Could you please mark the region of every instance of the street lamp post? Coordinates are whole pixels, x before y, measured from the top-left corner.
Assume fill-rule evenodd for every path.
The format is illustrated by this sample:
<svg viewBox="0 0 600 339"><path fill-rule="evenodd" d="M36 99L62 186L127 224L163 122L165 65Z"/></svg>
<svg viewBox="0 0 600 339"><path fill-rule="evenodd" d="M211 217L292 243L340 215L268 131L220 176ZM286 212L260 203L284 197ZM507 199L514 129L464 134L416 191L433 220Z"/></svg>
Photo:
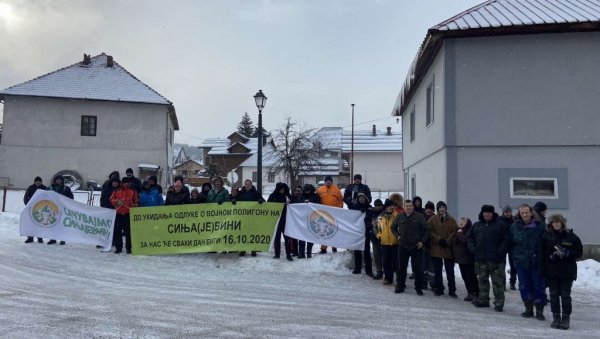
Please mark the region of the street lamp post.
<svg viewBox="0 0 600 339"><path fill-rule="evenodd" d="M261 198L262 196L262 153L263 139L262 116L262 111L266 103L267 98L260 89L254 96L255 102L257 107L259 111L258 124L258 139L257 162L257 190Z"/></svg>
<svg viewBox="0 0 600 339"><path fill-rule="evenodd" d="M354 163L353 159L354 155L354 110L355 104L351 104L352 110L352 121L351 140L351 158L350 160L351 164L350 182L352 182L354 174Z"/></svg>

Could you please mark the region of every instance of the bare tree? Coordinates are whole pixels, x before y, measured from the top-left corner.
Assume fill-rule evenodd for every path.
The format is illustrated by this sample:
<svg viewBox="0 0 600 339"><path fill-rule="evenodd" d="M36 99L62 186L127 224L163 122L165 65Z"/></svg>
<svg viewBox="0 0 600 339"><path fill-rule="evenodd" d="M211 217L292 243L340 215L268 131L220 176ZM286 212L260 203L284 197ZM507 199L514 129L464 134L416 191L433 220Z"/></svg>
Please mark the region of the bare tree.
<svg viewBox="0 0 600 339"><path fill-rule="evenodd" d="M316 129L308 129L302 126L290 117L288 117L285 123L279 128L272 132L272 142L265 155L274 161L270 167L270 171L276 174L284 172L292 186L296 185L298 181L298 176L306 173L315 171L323 167L323 163L320 161L321 151L320 143L312 138Z"/></svg>

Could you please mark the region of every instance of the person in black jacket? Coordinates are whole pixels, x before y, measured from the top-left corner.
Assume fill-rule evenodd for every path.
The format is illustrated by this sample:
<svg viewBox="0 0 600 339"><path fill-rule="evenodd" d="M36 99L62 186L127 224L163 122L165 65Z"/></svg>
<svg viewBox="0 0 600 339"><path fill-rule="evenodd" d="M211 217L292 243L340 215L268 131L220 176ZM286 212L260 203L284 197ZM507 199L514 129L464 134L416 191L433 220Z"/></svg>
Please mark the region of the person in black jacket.
<svg viewBox="0 0 600 339"><path fill-rule="evenodd" d="M405 289L408 263L409 259L411 260L411 266L415 277L414 284L417 295L423 295L423 248L430 236L430 228L422 214L414 212L414 206L412 200L408 199L404 201L404 211L397 216L392 225L392 230L398 241L398 263L397 284L394 293L403 293Z"/></svg>
<svg viewBox="0 0 600 339"><path fill-rule="evenodd" d="M24 198L24 204L27 205L27 204L33 196L38 189L43 190L47 190L47 187L44 185L41 177L37 176L34 180L34 183L28 187L25 193ZM29 235L25 241L25 243L31 243L35 240L30 236ZM43 238L38 237L37 240L38 243L43 243Z"/></svg>
<svg viewBox="0 0 600 339"><path fill-rule="evenodd" d="M64 180L62 176L55 176L52 184L48 189L64 196L71 199L74 199L74 196L72 192L69 187L64 185ZM48 241L48 245L56 244L57 241L54 239L52 239ZM65 241L60 241L59 245L65 245Z"/></svg>
<svg viewBox="0 0 600 339"><path fill-rule="evenodd" d="M370 202L364 193L359 193L357 197L356 204L347 206L352 210L357 210L362 212L366 215L364 216L365 232L365 242L363 251L358 250L354 250L355 269L351 272L354 274L361 274L363 263L363 256L364 258L365 274L373 278L372 266L372 262L370 248L370 239L369 235L372 234L372 221L375 213L373 209L370 205Z"/></svg>
<svg viewBox="0 0 600 339"><path fill-rule="evenodd" d="M425 210L423 207L422 197L416 196L412 199L414 207L414 211L423 215L424 215Z"/></svg>
<svg viewBox="0 0 600 339"><path fill-rule="evenodd" d="M188 200L188 204L197 204L206 203L206 196L204 196L200 194L198 189L197 188L193 188L190 194L190 199Z"/></svg>
<svg viewBox="0 0 600 339"><path fill-rule="evenodd" d="M467 244L470 252L473 253L475 262L475 271L478 277L479 289L479 295L477 299L473 300L473 304L477 307L490 307L489 299L489 293L490 285L489 280L491 275L494 298L495 311L502 313L505 299L504 293L505 289L505 266L506 258L510 236L507 226L498 220L498 215L495 211L493 205L482 205L479 217L479 221L475 223L467 235Z"/></svg>
<svg viewBox="0 0 600 339"><path fill-rule="evenodd" d="M546 284L550 290L550 297L551 309L553 316L552 328L568 329L570 326L570 316L572 312L571 291L573 282L577 277L577 265L576 260L582 256L583 251L583 247L580 239L572 230L567 227L566 220L561 214L553 214L548 220L548 225L545 233L542 238L542 242L540 250L540 272L546 280ZM562 303L562 320L561 317L561 301Z"/></svg>
<svg viewBox="0 0 600 339"><path fill-rule="evenodd" d="M244 182L244 186L240 189L238 191L237 195L234 200L233 191L233 187L230 195L230 199L233 204L235 200L236 201L253 201L261 203L265 201L259 193L255 187L250 179L246 179ZM245 251L241 251L239 255L243 257L246 253ZM252 256L256 256L257 251L252 251L251 254Z"/></svg>
<svg viewBox="0 0 600 339"><path fill-rule="evenodd" d="M302 194L299 199L296 200L295 203L315 203L320 204L320 197L316 194L316 190L314 186L310 184L305 184L302 191ZM312 253L313 243L299 240L298 258L312 258Z"/></svg>
<svg viewBox="0 0 600 339"><path fill-rule="evenodd" d="M343 198L344 203L349 206L355 204L359 193L363 193L367 197L369 201L372 201L372 197L371 192L369 186L362 184L362 176L359 174L355 174L353 178L353 184L348 185L348 186L345 190Z"/></svg>
<svg viewBox="0 0 600 339"><path fill-rule="evenodd" d="M268 202L283 203L282 211L277 227L276 233L274 241L274 251L275 253L274 258L279 260L281 251L281 236L284 235L284 241L284 243L286 254L286 259L289 261L293 261L292 254L292 247L291 242L289 237L285 236L284 233L285 229L286 216L287 210L287 205L290 201L289 186L282 182L277 183L274 191L268 198Z"/></svg>
<svg viewBox="0 0 600 339"><path fill-rule="evenodd" d="M142 189L142 183L140 179L134 176L132 168L128 168L126 171L126 175L129 179L130 183L130 187L139 194L139 193Z"/></svg>
<svg viewBox="0 0 600 339"><path fill-rule="evenodd" d="M109 200L111 195L114 190L113 185L113 181L116 179L120 187L120 175L118 171L114 171L109 174L109 178L103 183L101 193L100 202L100 206L107 208L113 208Z"/></svg>
<svg viewBox="0 0 600 339"><path fill-rule="evenodd" d="M515 264L514 259L510 250L509 249L508 258L510 270L510 277L509 281L511 290L516 290L517 270ZM502 211L502 215L498 219L506 225L510 230L510 228L514 222L514 218L512 213L512 209L510 205L506 205Z"/></svg>
<svg viewBox="0 0 600 339"><path fill-rule="evenodd" d="M184 190L183 186L181 181L175 181L173 187L168 190L166 198L164 205L176 205L187 204L189 199L189 195L188 191Z"/></svg>

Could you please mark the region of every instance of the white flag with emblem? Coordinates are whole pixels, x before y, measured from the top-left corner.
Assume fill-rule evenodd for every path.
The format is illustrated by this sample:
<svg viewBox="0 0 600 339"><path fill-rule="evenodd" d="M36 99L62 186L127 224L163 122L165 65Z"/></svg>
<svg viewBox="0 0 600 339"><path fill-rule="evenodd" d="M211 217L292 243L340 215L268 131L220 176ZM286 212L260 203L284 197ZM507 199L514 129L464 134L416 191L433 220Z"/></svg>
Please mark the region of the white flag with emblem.
<svg viewBox="0 0 600 339"><path fill-rule="evenodd" d="M365 224L364 222L365 214L359 211L342 209L319 204L310 203L288 204L285 229L284 235L300 240L315 243L323 245L355 250L363 250L365 241Z"/></svg>

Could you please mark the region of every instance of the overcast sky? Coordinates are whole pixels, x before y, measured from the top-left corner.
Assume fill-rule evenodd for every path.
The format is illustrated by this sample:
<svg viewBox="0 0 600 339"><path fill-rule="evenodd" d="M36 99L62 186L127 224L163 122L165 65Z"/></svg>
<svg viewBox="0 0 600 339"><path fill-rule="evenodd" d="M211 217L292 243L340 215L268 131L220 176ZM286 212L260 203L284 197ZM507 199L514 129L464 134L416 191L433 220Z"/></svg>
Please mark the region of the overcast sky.
<svg viewBox="0 0 600 339"><path fill-rule="evenodd" d="M0 88L6 88L79 61L84 53L94 56L104 52L113 56L118 63L175 104L181 130L176 133L176 142L197 144L205 137L224 137L235 129L244 112L248 112L256 124L258 114L252 96L261 88L268 98L263 117L265 129L277 129L288 115L312 128L327 126L349 127L351 123L351 103L355 103L356 129L370 129L372 124L401 128L390 114L408 68L426 34L428 28L484 0L460 0L286 1L218 0L210 1L22 0L0 0Z"/></svg>

